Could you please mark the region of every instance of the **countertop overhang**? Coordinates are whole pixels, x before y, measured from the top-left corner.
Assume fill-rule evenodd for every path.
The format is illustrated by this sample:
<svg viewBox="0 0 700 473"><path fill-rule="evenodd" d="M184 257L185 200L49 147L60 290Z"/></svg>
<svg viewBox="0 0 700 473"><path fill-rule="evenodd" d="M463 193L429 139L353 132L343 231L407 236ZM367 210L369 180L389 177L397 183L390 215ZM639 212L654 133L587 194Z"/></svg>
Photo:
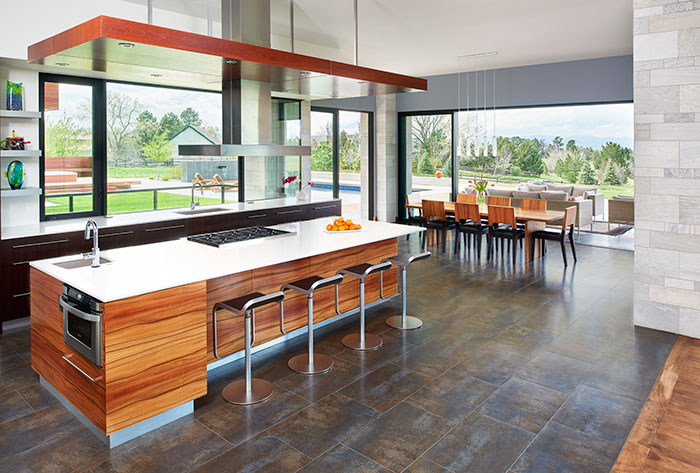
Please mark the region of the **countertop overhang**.
<svg viewBox="0 0 700 473"><path fill-rule="evenodd" d="M357 232L331 234L325 231L326 225L334 220L334 216L319 219L272 226L295 233L285 237L266 240L256 240L224 248L217 248L188 241L184 239L103 251L102 256L113 261L98 268L85 267L72 269L61 268L53 263L72 260L79 256L74 255L31 262L31 266L104 302L109 302L242 272L276 265L300 259L378 242L424 231L421 227L360 220L364 230Z"/></svg>
<svg viewBox="0 0 700 473"><path fill-rule="evenodd" d="M270 83L274 93L284 96L313 99L320 98L341 98L420 91L427 91L427 81L423 79L234 41L105 16L99 16L28 47L28 60L32 63L88 71L103 78L132 81L147 84L165 85L221 91L222 81L243 79Z"/></svg>

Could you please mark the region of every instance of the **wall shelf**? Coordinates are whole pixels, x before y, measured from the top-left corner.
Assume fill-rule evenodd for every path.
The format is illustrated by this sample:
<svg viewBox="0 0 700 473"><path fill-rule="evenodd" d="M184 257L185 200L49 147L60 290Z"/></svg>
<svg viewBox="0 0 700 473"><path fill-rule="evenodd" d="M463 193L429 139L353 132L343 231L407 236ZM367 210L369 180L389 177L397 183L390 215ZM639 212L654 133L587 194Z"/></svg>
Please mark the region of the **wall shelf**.
<svg viewBox="0 0 700 473"><path fill-rule="evenodd" d="M42 194L42 189L34 187L26 187L19 189L15 190L2 188L0 191L0 197L4 198L9 197L37 196Z"/></svg>
<svg viewBox="0 0 700 473"><path fill-rule="evenodd" d="M29 119L37 119L41 118L41 112L37 111L18 111L0 110L0 117L3 118Z"/></svg>
<svg viewBox="0 0 700 473"><path fill-rule="evenodd" d="M37 158L41 156L41 150L0 150L0 158Z"/></svg>

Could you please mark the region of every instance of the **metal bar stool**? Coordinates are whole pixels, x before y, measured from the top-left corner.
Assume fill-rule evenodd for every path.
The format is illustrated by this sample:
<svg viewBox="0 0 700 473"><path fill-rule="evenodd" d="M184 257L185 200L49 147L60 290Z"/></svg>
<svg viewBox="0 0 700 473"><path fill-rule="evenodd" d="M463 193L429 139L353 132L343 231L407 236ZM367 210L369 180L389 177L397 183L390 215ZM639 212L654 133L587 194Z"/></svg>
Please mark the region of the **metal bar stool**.
<svg viewBox="0 0 700 473"><path fill-rule="evenodd" d="M364 263L338 271L338 274L350 276L360 280L360 333L352 334L346 336L342 339L342 343L348 348L356 350L376 350L382 346L383 340L377 335L365 333L365 280L367 276L376 272L382 272L391 269L391 263L385 262L381 262L374 265L368 263ZM338 289L336 285L336 311L340 316L339 305Z"/></svg>
<svg viewBox="0 0 700 473"><path fill-rule="evenodd" d="M283 292L277 292L265 295L259 292L254 292L243 296L215 304L213 311L214 349L214 356L218 359L222 359L218 353L217 312L222 309L229 311L239 316L245 316L245 378L231 383L223 390L222 395L225 400L231 403L239 405L248 405L262 402L268 399L275 391L272 384L265 380L251 377L251 348L255 343L255 308L274 303L280 303L280 318L281 328L283 324L283 304L284 296Z"/></svg>
<svg viewBox="0 0 700 473"><path fill-rule="evenodd" d="M308 353L295 356L289 360L288 365L290 369L298 373L310 375L323 373L329 371L333 365L333 361L331 357L323 354L314 354L313 327L313 294L316 290L333 285L338 286L343 280L342 276L337 274L326 278L318 276L313 276L283 285L281 291L293 290L301 293L307 295L308 305Z"/></svg>
<svg viewBox="0 0 700 473"><path fill-rule="evenodd" d="M406 300L407 295L406 290L407 281L406 280L407 266L413 262L429 258L432 254L428 251L414 255L407 254L385 259L382 261L392 263L400 268L402 304L402 315L391 316L385 320L386 324L394 328L402 330L410 330L420 328L423 323L419 318L406 315L406 308L407 305Z"/></svg>

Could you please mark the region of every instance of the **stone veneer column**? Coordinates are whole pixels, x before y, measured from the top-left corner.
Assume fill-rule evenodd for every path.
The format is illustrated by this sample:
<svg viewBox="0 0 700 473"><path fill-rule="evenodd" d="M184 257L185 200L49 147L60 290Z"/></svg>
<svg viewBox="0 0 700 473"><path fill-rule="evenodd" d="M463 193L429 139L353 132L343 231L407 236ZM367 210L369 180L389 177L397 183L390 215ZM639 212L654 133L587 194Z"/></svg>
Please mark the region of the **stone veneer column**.
<svg viewBox="0 0 700 473"><path fill-rule="evenodd" d="M376 184L377 216L378 220L388 222L394 222L397 215L397 189L398 177L397 154L397 144L398 128L396 108L396 95L378 95L376 99L376 110L375 114L376 124L375 134L376 138Z"/></svg>
<svg viewBox="0 0 700 473"><path fill-rule="evenodd" d="M637 325L700 338L700 2L671 0L634 0L635 180L635 275L634 320Z"/></svg>
<svg viewBox="0 0 700 473"><path fill-rule="evenodd" d="M360 113L360 127L359 131L361 136L360 154L361 158L361 218L366 219L369 217L369 161L369 113Z"/></svg>

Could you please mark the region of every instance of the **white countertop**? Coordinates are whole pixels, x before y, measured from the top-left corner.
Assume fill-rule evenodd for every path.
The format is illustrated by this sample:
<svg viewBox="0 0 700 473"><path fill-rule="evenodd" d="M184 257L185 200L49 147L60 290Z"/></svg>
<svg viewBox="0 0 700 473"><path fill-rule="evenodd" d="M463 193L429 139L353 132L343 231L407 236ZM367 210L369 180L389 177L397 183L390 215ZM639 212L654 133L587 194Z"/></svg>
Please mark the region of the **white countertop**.
<svg viewBox="0 0 700 473"><path fill-rule="evenodd" d="M222 208L226 210L219 212L208 212L191 215L184 215L176 212L190 210L186 208L129 213L110 216L101 216L49 221L28 225L10 225L2 227L2 239L9 239L84 230L86 221L91 218L97 222L100 230L107 228L150 223L165 221L221 215L229 213L276 208L295 205L332 202L337 199L325 197L312 197L311 202L297 202L295 198L286 198L262 200L249 202L220 204L198 207L200 209L210 207Z"/></svg>
<svg viewBox="0 0 700 473"><path fill-rule="evenodd" d="M103 251L102 256L113 261L98 268L85 267L72 269L61 268L53 263L73 260L80 257L75 255L32 262L31 266L104 302L113 301L236 273L278 264L424 231L421 227L360 220L363 230L359 232L330 234L325 231L326 225L336 217L327 217L319 219L273 226L278 228L295 232L296 234L268 240L256 240L223 248L213 247L183 239L165 242Z"/></svg>

